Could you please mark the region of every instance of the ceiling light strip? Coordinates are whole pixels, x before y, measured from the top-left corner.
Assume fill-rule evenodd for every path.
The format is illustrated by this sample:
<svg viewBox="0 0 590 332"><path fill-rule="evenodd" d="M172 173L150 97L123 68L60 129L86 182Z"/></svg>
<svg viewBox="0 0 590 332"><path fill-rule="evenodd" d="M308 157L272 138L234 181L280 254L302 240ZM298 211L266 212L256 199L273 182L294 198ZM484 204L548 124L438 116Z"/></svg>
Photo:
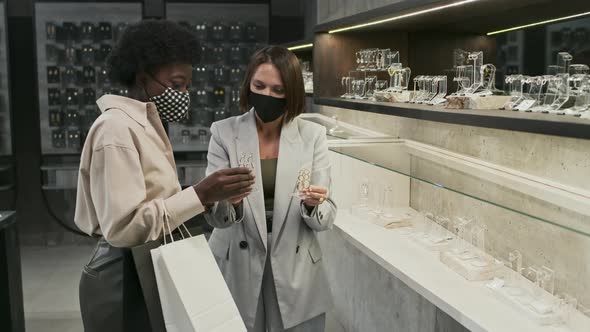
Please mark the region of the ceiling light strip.
<svg viewBox="0 0 590 332"><path fill-rule="evenodd" d="M313 43L308 43L310 44L306 44L290 47L288 47L288 50L292 50L290 51L301 49L313 47Z"/></svg>
<svg viewBox="0 0 590 332"><path fill-rule="evenodd" d="M584 12L586 13L582 13L564 17L547 20L520 26L510 28L496 31L490 32L487 33L488 36L507 32L517 30L519 30L535 26L547 24L556 22L566 20L583 16L590 15L590 12Z"/></svg>
<svg viewBox="0 0 590 332"><path fill-rule="evenodd" d="M460 6L471 3L476 2L481 0L464 0L461 1L445 5L431 8L410 13L389 18L372 22L332 30L329 31L330 34L335 33L371 26L389 22L406 18L420 15L449 8Z"/></svg>

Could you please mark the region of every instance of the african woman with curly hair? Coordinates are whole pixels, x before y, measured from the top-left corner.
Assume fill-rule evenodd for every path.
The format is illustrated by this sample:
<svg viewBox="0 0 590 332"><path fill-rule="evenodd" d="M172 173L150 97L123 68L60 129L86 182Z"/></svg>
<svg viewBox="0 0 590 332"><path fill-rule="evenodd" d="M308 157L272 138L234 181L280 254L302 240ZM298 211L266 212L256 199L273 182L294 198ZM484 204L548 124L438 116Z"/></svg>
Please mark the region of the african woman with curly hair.
<svg viewBox="0 0 590 332"><path fill-rule="evenodd" d="M168 220L173 230L189 219L203 212L216 202L243 197L251 192L254 178L248 168L221 169L193 186L181 191L172 150L162 122L178 121L186 116L190 101L187 89L191 84L193 64L197 63L199 43L190 31L174 23L163 20L147 20L129 27L114 48L107 61L111 82L129 88L129 96L104 95L96 101L101 113L88 133L81 157L75 218L76 225L86 233L100 238L89 262L84 268L80 283L80 303L85 332L150 331L144 302L129 248L160 238L164 232L164 219Z"/></svg>

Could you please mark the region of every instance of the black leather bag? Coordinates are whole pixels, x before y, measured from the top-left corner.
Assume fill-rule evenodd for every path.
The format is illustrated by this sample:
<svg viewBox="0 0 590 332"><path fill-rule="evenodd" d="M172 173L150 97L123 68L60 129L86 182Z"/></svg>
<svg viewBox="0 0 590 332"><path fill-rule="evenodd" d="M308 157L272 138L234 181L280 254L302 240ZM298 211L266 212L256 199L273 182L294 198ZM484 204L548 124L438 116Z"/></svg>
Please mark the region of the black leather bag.
<svg viewBox="0 0 590 332"><path fill-rule="evenodd" d="M81 313L85 332L109 332L152 331L148 317L147 311L138 276L136 271L131 249L113 247L101 237L98 242L90 262L84 267L79 288Z"/></svg>
<svg viewBox="0 0 590 332"><path fill-rule="evenodd" d="M150 251L162 245L164 243L160 240L150 242L131 248L135 266L143 294L149 318L153 332L166 332L164 320L153 265Z"/></svg>

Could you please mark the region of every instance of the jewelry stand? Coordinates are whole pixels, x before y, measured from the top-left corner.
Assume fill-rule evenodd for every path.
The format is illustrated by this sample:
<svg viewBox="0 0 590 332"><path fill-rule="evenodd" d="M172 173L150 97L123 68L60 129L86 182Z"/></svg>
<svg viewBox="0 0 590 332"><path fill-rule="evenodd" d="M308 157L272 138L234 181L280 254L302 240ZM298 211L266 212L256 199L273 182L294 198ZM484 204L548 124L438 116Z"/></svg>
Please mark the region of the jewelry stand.
<svg viewBox="0 0 590 332"><path fill-rule="evenodd" d="M501 262L485 252L485 234L486 230L483 225L476 225L471 221L467 220L459 223L454 226L457 227L459 236L455 239L452 249L440 253L440 261L468 280L473 281L488 280L493 278L503 266Z"/></svg>
<svg viewBox="0 0 590 332"><path fill-rule="evenodd" d="M559 299L538 285L543 281L533 282L515 271L510 270L506 273L506 277L502 279L496 279L491 283L488 286L498 298L512 306L540 325L549 325L563 323L564 319L563 314L563 308L560 308ZM526 270L535 275L533 278L553 278L553 271L545 267L538 269L533 267Z"/></svg>

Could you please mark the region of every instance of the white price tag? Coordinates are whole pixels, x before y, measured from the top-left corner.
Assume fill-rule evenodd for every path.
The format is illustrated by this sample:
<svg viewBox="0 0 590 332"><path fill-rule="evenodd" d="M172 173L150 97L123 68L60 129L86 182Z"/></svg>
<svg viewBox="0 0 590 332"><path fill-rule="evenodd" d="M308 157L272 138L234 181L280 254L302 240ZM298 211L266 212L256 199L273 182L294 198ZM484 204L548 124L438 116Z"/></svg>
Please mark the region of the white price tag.
<svg viewBox="0 0 590 332"><path fill-rule="evenodd" d="M537 101L533 100L525 100L519 104L515 109L516 109L519 111L526 111L532 107L535 103Z"/></svg>

